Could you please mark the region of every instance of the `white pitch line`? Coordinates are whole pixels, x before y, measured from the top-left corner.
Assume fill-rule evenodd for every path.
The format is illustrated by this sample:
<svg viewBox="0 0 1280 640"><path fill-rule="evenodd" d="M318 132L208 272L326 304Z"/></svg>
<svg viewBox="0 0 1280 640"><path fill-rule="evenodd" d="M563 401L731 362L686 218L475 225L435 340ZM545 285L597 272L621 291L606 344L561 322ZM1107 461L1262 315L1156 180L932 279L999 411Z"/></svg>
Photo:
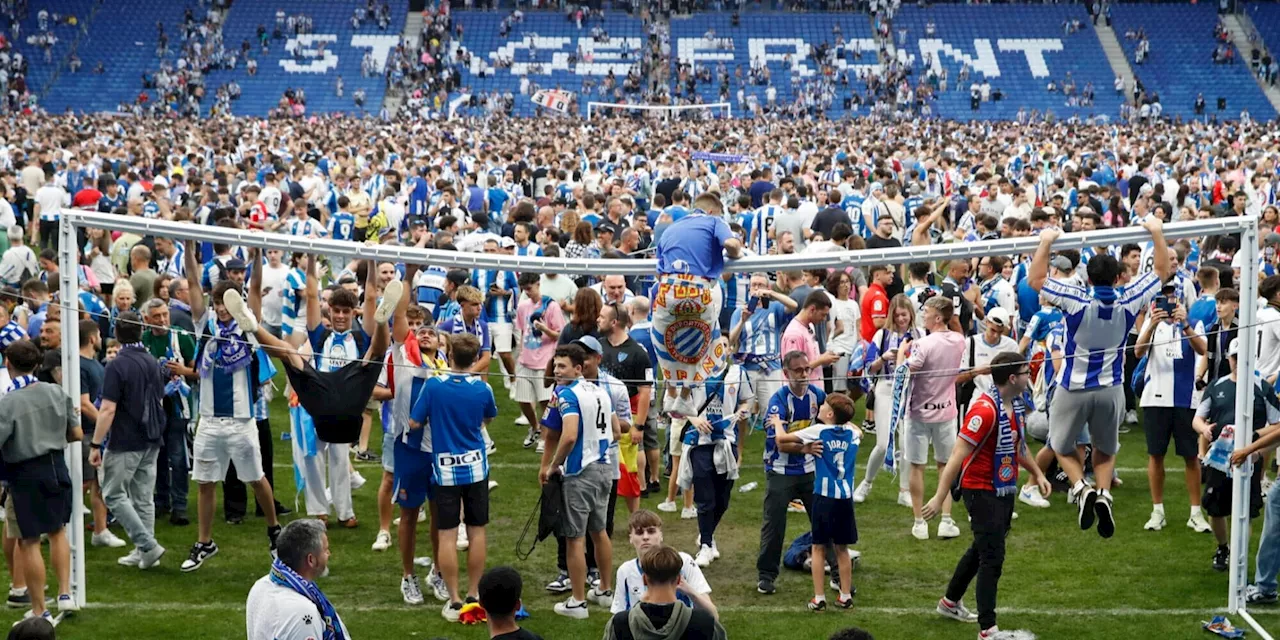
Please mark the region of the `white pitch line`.
<svg viewBox="0 0 1280 640"><path fill-rule="evenodd" d="M538 470L540 467L539 463L531 462L489 462L490 468L501 469L532 470ZM1137 474L1145 477L1147 467L1120 467L1115 470L1122 474ZM381 468L381 462L352 462L357 469ZM763 470L763 464L748 463L740 465L739 469L756 470ZM293 469L292 463L277 462L272 465L274 469ZM1166 467L1167 472L1180 471L1183 467ZM936 474L937 470L932 467L926 468L926 473Z"/></svg>
<svg viewBox="0 0 1280 640"><path fill-rule="evenodd" d="M1067 616L1076 617L1098 616L1115 617L1187 616L1211 616L1225 613L1226 609L1204 608L1165 609L1127 607L1088 609L1053 609L1018 607L1003 607L998 610L1001 615L1021 615L1055 617ZM85 607L91 609L131 611L243 611L245 604L238 602L206 602L188 603L166 602L88 602ZM872 614L898 616L928 614L934 610L927 607L862 607L854 605L853 611ZM719 606L719 611L734 613L798 613L803 611L803 606ZM401 604L363 605L338 606L339 612L416 612L422 609ZM1280 614L1280 609L1259 609L1250 609L1251 615L1272 616ZM550 613L550 607L532 607L532 611Z"/></svg>

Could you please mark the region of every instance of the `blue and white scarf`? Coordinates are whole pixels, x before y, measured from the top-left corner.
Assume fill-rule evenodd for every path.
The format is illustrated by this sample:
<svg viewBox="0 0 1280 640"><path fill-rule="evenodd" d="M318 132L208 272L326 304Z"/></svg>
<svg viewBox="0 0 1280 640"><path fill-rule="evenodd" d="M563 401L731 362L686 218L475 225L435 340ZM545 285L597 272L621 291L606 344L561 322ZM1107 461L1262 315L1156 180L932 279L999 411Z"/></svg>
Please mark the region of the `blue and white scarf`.
<svg viewBox="0 0 1280 640"><path fill-rule="evenodd" d="M211 333L210 342L205 348L197 368L200 378L207 378L215 366L229 375L251 365L253 354L252 347L242 334L236 322L232 320L224 325L214 322L211 318L210 325Z"/></svg>
<svg viewBox="0 0 1280 640"><path fill-rule="evenodd" d="M1017 452L1013 425L1003 405L1003 398L994 384L987 392L992 399L997 413L997 437L995 453L993 461L993 486L998 496L1012 495L1017 489ZM1013 400L1014 418L1020 426L1025 424L1026 408L1021 396Z"/></svg>
<svg viewBox="0 0 1280 640"><path fill-rule="evenodd" d="M37 378L33 375L29 374L14 378L11 382L11 387L10 391L16 391L37 382Z"/></svg>
<svg viewBox="0 0 1280 640"><path fill-rule="evenodd" d="M883 464L888 469L896 475L899 469L895 463L895 445L896 435L900 427L905 423L910 389L910 373L909 366L904 362L895 369L893 374L892 403L890 414L889 443L887 447Z"/></svg>
<svg viewBox="0 0 1280 640"><path fill-rule="evenodd" d="M315 604L325 625L323 640L345 640L347 635L337 614L335 609L326 597L313 582L302 577L278 559L273 559L269 577L274 584L290 588Z"/></svg>

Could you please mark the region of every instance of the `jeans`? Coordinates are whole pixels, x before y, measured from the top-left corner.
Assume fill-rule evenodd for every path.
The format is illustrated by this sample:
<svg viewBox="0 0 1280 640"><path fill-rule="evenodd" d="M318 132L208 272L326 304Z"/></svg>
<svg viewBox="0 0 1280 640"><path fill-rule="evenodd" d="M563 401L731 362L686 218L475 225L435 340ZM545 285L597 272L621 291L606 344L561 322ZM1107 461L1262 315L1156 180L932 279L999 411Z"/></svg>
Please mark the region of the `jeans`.
<svg viewBox="0 0 1280 640"><path fill-rule="evenodd" d="M784 475L766 471L766 492L763 503L763 520L760 537L760 547L757 563L757 572L760 580L776 580L779 573L779 566L785 540L788 505L791 500L800 500L808 511L812 506L814 474L810 473L799 475Z"/></svg>
<svg viewBox="0 0 1280 640"><path fill-rule="evenodd" d="M158 460L157 474L154 499L157 509L169 509L174 513L184 514L187 510L188 502L190 461L188 459L187 434L187 419L170 407L166 412L167 422Z"/></svg>
<svg viewBox="0 0 1280 640"><path fill-rule="evenodd" d="M1280 570L1280 482L1274 482L1271 487L1267 498L1264 523L1260 539L1256 563L1255 581L1258 588L1265 593L1277 593L1277 574ZM1255 473L1260 472L1255 468Z"/></svg>
<svg viewBox="0 0 1280 640"><path fill-rule="evenodd" d="M152 445L142 451L109 451L105 454L103 463L104 477L102 488L103 497L107 506L124 528L128 536L141 551L149 551L157 545L154 532L155 514L153 495L155 485L159 445Z"/></svg>
<svg viewBox="0 0 1280 640"><path fill-rule="evenodd" d="M690 451L694 499L697 509L697 518L701 544L710 545L714 542L714 533L728 507L734 483L726 474L716 472L714 461L715 446L711 445L695 446Z"/></svg>
<svg viewBox="0 0 1280 640"><path fill-rule="evenodd" d="M1005 555L1005 542L1010 529L1015 495L997 496L994 491L963 489L962 496L966 510L970 514L973 542L958 563L946 591L946 598L954 602L960 600L975 576L977 580L976 590L979 629L986 630L996 625L996 608L997 590Z"/></svg>
<svg viewBox="0 0 1280 640"><path fill-rule="evenodd" d="M239 480L234 464L230 464L223 486L224 508L224 518L229 519L242 519L247 515L248 495L246 485ZM264 475L269 485L274 488L273 475L273 459L272 436L268 420L258 420L257 425Z"/></svg>

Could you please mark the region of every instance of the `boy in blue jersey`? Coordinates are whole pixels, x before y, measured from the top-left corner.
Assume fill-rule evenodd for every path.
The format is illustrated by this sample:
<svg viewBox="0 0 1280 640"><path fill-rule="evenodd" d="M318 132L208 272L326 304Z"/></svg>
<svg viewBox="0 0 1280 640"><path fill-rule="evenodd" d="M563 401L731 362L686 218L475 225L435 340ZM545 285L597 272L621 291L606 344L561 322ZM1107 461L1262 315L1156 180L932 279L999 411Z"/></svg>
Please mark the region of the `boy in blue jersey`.
<svg viewBox="0 0 1280 640"><path fill-rule="evenodd" d="M811 570L815 595L808 605L811 611L825 611L825 545L830 544L834 547L839 577L837 606L847 609L853 607L852 595L855 591L851 582L852 560L846 548L858 541L853 499L854 468L862 431L848 423L854 418L854 405L848 397L838 392L827 397L818 414L818 424L790 433L786 432L780 416L772 416L771 424L779 444L795 443L812 446L815 451L814 499L809 513L812 527Z"/></svg>
<svg viewBox="0 0 1280 640"><path fill-rule="evenodd" d="M439 533L439 551L437 561L449 590L450 600L441 612L450 623L458 620L464 603L458 588L457 542L459 525L465 522L469 541L467 602L478 601L478 584L484 569L486 546L485 528L489 519L488 462L483 427L497 416L496 402L489 386L470 372L480 352L480 342L473 334L459 334L449 338L450 373L426 381L410 413L409 428L416 430L430 423L433 454L431 482L434 487Z"/></svg>

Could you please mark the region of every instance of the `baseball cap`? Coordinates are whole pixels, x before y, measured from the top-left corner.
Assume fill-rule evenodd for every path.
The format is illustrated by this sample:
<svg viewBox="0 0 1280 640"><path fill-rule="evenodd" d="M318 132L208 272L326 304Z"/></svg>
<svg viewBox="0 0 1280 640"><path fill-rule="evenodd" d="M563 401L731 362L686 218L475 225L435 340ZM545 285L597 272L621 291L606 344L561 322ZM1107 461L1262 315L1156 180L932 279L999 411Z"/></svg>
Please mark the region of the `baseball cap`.
<svg viewBox="0 0 1280 640"><path fill-rule="evenodd" d="M1066 274L1072 270L1070 258L1060 255L1056 255L1050 262L1051 266Z"/></svg>
<svg viewBox="0 0 1280 640"><path fill-rule="evenodd" d="M1239 338L1233 338L1229 344L1227 352L1228 357L1237 355L1239 350Z"/></svg>
<svg viewBox="0 0 1280 640"><path fill-rule="evenodd" d="M1011 318L1009 312L1005 309L1001 307L996 307L987 312L986 316L986 320L1002 328L1007 328L1011 327Z"/></svg>
<svg viewBox="0 0 1280 640"><path fill-rule="evenodd" d="M469 281L469 272L464 269L450 269L446 276L447 281L452 283L457 286L466 285Z"/></svg>
<svg viewBox="0 0 1280 640"><path fill-rule="evenodd" d="M599 341L594 337L589 335L585 335L574 341L574 342L582 346L590 354L602 355L602 347Z"/></svg>
<svg viewBox="0 0 1280 640"><path fill-rule="evenodd" d="M1264 238L1264 246L1271 246L1280 245L1280 233L1271 232L1267 234Z"/></svg>
<svg viewBox="0 0 1280 640"><path fill-rule="evenodd" d="M505 248L515 248L516 244L513 238L503 236L500 240L500 247Z"/></svg>
<svg viewBox="0 0 1280 640"><path fill-rule="evenodd" d="M883 187L882 183L878 182L872 182L867 192L883 191Z"/></svg>

